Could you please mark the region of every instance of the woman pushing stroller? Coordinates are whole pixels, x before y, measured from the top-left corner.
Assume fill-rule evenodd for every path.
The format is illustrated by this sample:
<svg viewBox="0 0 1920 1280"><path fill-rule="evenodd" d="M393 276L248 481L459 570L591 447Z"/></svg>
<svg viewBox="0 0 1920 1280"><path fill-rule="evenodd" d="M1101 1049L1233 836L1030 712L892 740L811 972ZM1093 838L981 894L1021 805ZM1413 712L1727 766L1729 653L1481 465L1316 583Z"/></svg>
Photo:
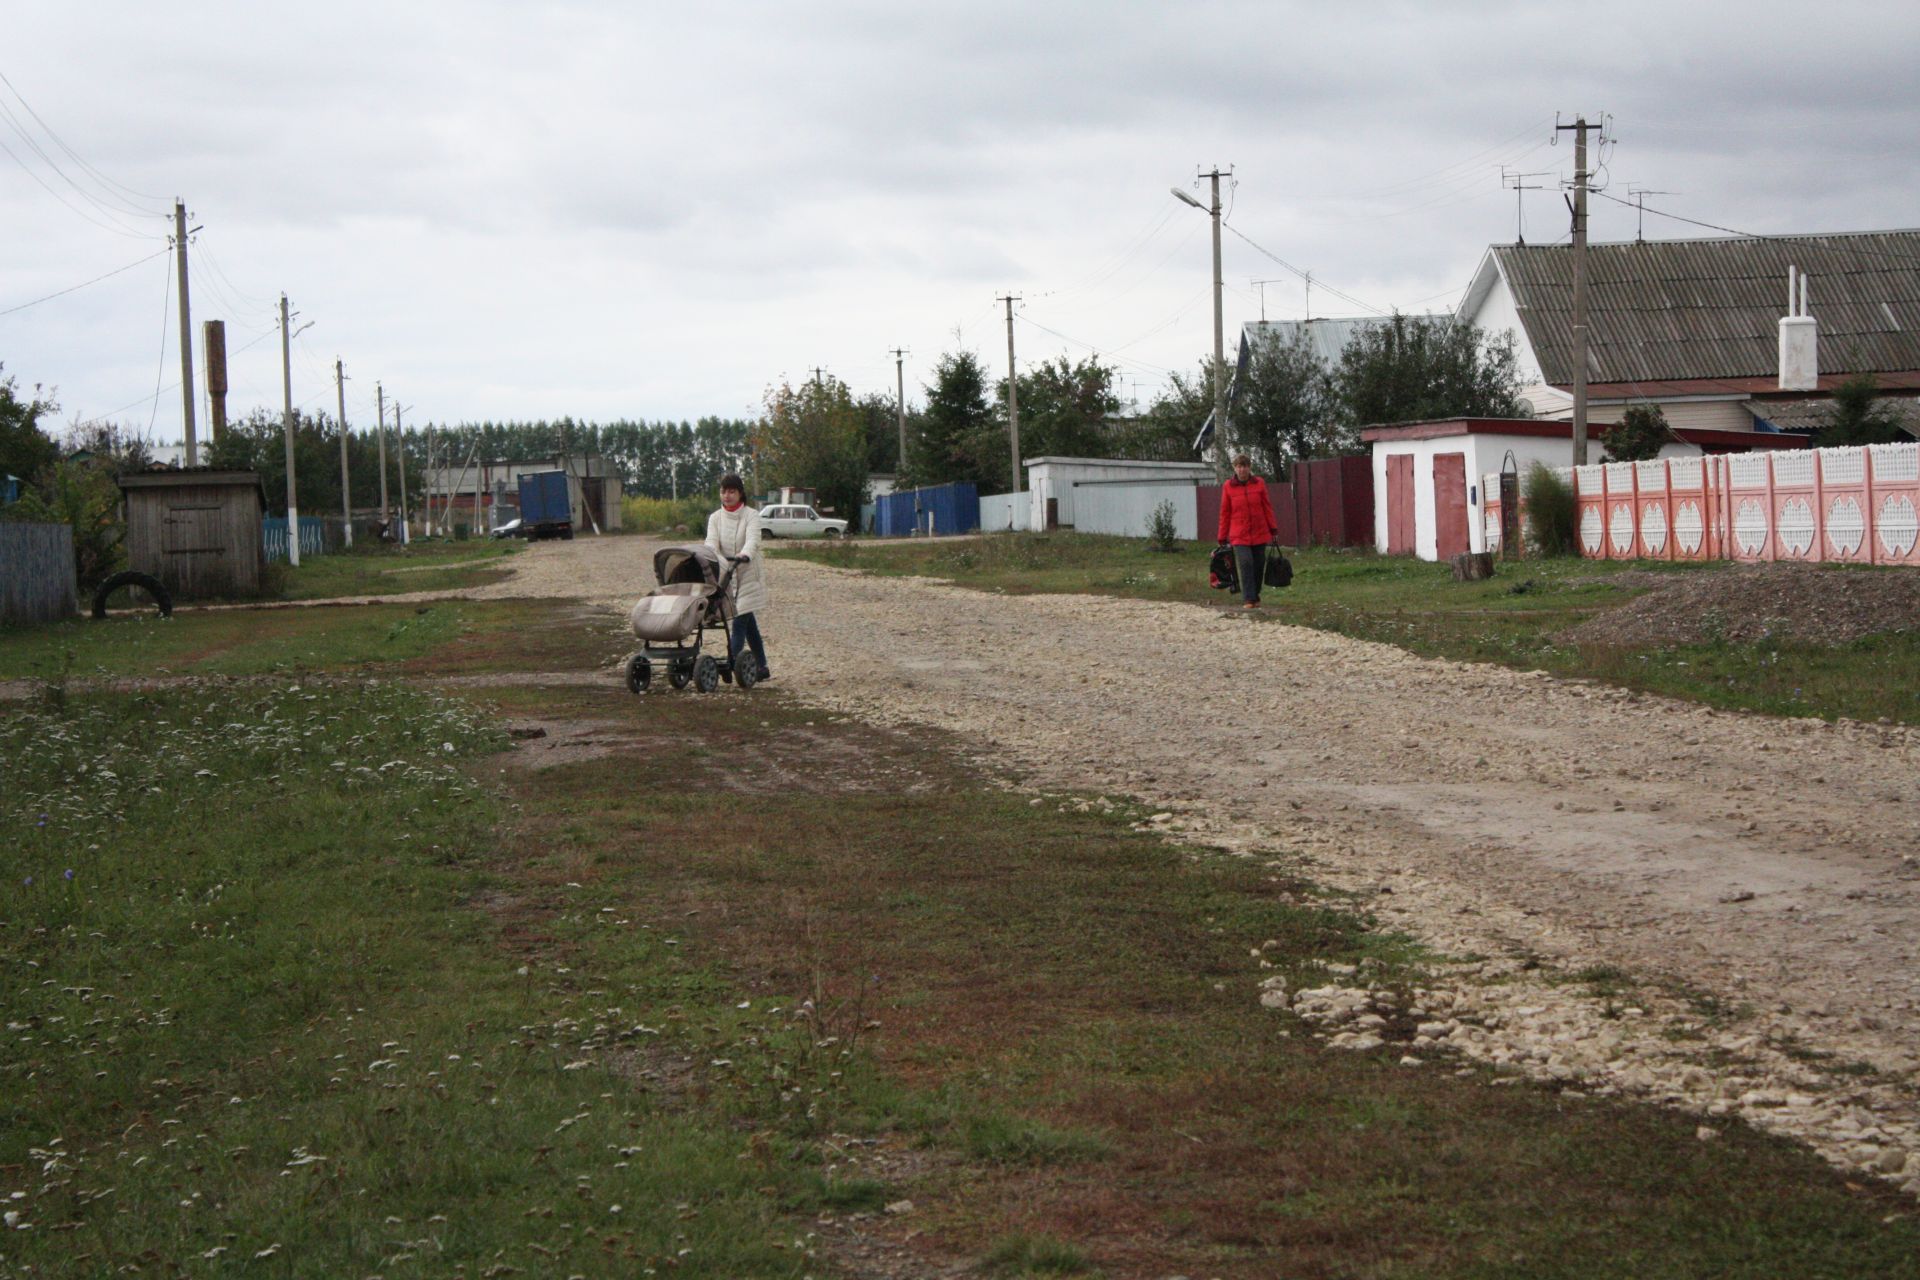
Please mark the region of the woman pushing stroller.
<svg viewBox="0 0 1920 1280"><path fill-rule="evenodd" d="M1259 608L1268 547L1277 539L1279 527L1264 480L1252 474L1250 456L1241 452L1233 458L1234 475L1222 487L1218 535L1219 546L1232 546L1244 607L1249 610Z"/></svg>
<svg viewBox="0 0 1920 1280"><path fill-rule="evenodd" d="M721 507L709 516L704 543L723 558L739 560L733 574L734 616L731 638L736 661L744 661L750 647L757 680L764 681L770 678L763 639L757 622L757 611L765 606L768 599L764 567L760 555L760 524L757 510L745 504L744 483L738 474L723 475L720 484Z"/></svg>

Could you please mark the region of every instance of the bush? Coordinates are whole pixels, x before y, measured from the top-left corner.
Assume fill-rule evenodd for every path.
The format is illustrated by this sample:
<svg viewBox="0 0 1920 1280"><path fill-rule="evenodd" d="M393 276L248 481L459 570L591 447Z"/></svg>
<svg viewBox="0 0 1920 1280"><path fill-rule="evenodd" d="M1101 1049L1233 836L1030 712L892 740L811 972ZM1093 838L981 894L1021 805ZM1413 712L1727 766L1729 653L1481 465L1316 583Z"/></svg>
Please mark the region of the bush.
<svg viewBox="0 0 1920 1280"><path fill-rule="evenodd" d="M1578 532L1579 515L1577 497L1571 480L1562 477L1541 463L1535 462L1528 472L1525 489L1527 500L1525 524L1528 544L1540 554L1547 556L1575 556L1579 555Z"/></svg>
<svg viewBox="0 0 1920 1280"><path fill-rule="evenodd" d="M1606 457L1608 461L1625 462L1658 459L1662 448L1674 438L1663 412L1657 405L1634 405L1626 411L1620 423L1609 428L1605 434Z"/></svg>
<svg viewBox="0 0 1920 1280"><path fill-rule="evenodd" d="M1162 500L1153 510L1148 521L1148 536L1153 549L1162 552L1172 552L1176 550L1177 534L1173 504L1168 500Z"/></svg>
<svg viewBox="0 0 1920 1280"><path fill-rule="evenodd" d="M112 472L105 466L88 462L62 461L43 471L41 486L3 509L2 519L67 524L72 527L77 578L81 589L89 589L124 566L125 525L121 508L121 495Z"/></svg>
<svg viewBox="0 0 1920 1280"><path fill-rule="evenodd" d="M686 525L689 530L703 536L708 515L718 502L711 495L699 494L681 498L677 502L669 499L629 496L622 499L622 527L631 532L650 533L671 532L677 525Z"/></svg>

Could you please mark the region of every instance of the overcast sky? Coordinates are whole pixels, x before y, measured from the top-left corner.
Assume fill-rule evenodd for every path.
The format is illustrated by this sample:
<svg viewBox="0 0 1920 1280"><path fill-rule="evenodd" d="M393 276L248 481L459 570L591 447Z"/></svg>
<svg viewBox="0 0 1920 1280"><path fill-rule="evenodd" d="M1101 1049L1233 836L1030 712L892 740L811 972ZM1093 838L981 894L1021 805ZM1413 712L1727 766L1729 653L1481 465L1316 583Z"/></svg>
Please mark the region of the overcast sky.
<svg viewBox="0 0 1920 1280"><path fill-rule="evenodd" d="M180 435L179 357L166 244L176 194L192 213L192 319L227 321L234 413L281 405L276 300L284 290L307 328L294 342L294 402L333 410L332 362L346 362L348 419L370 427L377 379L421 420L748 416L770 384L823 367L861 392L893 390L893 347L904 346L910 400L943 350L970 349L1003 373L1007 339L999 293L1023 294L1014 330L1021 362L1100 352L1143 402L1212 348L1208 219L1168 193L1215 164L1234 167L1224 242L1228 344L1246 319L1278 318L1308 314L1304 282L1247 240L1313 276L1312 315L1451 308L1488 244L1515 238L1515 197L1499 170L1526 172L1525 237L1550 243L1568 230L1559 183L1573 172L1570 136L1551 146L1556 115L1608 113L1607 194L1704 221L1767 234L1915 226L1920 5L1901 3L1334 4L1281 2L1037 4L499 2L284 5L11 0L0 57L0 144L0 312L0 362L22 383L57 386L63 421L109 417L171 441ZM1632 239L1634 210L1596 198L1593 239ZM1648 212L1648 238L1714 234ZM23 305L138 261L161 255L47 302Z"/></svg>

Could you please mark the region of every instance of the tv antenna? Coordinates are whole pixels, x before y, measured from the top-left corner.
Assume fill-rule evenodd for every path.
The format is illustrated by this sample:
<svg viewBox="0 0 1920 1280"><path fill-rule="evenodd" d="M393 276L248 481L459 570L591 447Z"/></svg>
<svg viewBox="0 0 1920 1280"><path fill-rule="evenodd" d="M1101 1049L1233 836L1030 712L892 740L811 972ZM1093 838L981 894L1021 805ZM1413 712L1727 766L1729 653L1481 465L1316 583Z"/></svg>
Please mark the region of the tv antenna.
<svg viewBox="0 0 1920 1280"><path fill-rule="evenodd" d="M1636 243L1644 242L1644 196L1649 195L1682 194L1674 191L1663 191L1632 186L1630 184L1628 194L1636 209L1637 215Z"/></svg>
<svg viewBox="0 0 1920 1280"><path fill-rule="evenodd" d="M1537 190L1544 189L1543 184L1526 184L1525 178L1548 176L1549 171L1521 172L1515 171L1510 174L1503 164L1500 168L1502 186L1512 186L1516 193L1516 243L1522 247L1526 243L1524 238L1523 193L1527 190Z"/></svg>

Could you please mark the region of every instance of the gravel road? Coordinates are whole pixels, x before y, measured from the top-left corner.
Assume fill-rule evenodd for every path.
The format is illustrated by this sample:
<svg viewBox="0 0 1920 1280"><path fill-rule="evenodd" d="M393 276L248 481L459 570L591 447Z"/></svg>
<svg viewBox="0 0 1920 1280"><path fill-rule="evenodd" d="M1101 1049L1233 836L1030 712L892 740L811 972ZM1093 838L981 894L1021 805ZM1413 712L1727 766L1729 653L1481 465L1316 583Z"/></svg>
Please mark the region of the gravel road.
<svg viewBox="0 0 1920 1280"><path fill-rule="evenodd" d="M1156 825L1250 856L1306 856L1314 879L1364 893L1377 916L1462 962L1428 1004L1465 1016L1431 1033L1445 1048L1596 1092L1649 1094L1713 1117L1732 1113L1808 1140L1834 1161L1920 1187L1920 735L1906 728L1732 714L1540 675L1418 658L1397 649L1203 607L1089 597L984 595L923 580L882 579L776 557L764 622L778 691L878 723L936 726L1038 791L1130 794L1160 811ZM469 595L582 597L623 609L651 584L649 541L627 538L537 544L515 560L515 576ZM1632 977L1627 994L1603 1001L1565 976L1602 965Z"/></svg>

